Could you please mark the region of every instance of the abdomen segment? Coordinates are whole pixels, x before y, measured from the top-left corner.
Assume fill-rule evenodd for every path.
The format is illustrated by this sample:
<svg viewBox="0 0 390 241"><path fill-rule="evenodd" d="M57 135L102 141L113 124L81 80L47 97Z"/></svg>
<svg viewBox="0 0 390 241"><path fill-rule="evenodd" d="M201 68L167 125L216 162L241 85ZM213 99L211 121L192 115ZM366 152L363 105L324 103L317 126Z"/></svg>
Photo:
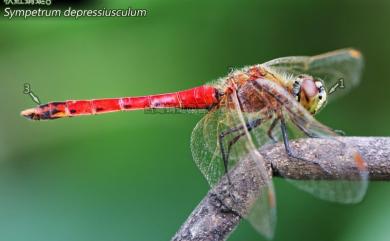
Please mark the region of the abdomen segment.
<svg viewBox="0 0 390 241"><path fill-rule="evenodd" d="M209 108L218 102L218 91L213 87L207 85L172 93L134 97L113 98L105 99L83 100L70 100L59 102L52 102L33 108L22 111L21 114L26 117L33 120L43 120L84 115L91 115L111 112L132 110L147 109L179 108L182 109L205 109Z"/></svg>

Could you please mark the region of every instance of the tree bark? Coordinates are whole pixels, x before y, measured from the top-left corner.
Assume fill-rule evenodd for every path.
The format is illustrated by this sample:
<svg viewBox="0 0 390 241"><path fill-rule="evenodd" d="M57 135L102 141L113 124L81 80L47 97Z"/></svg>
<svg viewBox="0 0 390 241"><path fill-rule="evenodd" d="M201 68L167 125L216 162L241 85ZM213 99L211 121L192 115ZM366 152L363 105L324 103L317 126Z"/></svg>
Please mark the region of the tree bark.
<svg viewBox="0 0 390 241"><path fill-rule="evenodd" d="M226 177L223 177L219 183L212 189L208 193L191 214L186 221L172 239L175 241L209 241L226 240L230 234L240 222L241 218L240 213L246 213L253 202L253 198L257 196L264 182L259 177L252 163L247 158L243 158L229 173L232 185L229 184ZM348 163L341 166L343 170L337 170L334 172L326 172L317 165L313 165L313 162L306 162L289 159L285 152L284 146L280 143L272 145L264 146L259 150L264 159L266 167L268 167L269 175L278 176L282 173L293 179L339 179L346 176L347 178L353 167L347 165L354 163L346 160L351 157L345 154L345 147L337 141L329 139L318 139L308 138L291 141L291 148L301 157L308 160L324 155L328 158L318 160L324 160L321 166L329 166L331 170L333 162ZM338 139L347 144L353 147L360 152L367 164L370 180L390 180L390 138L382 137L339 137ZM232 202L237 203L233 212L229 207ZM232 200L231 192L234 192L234 200ZM332 160L328 164L326 160Z"/></svg>

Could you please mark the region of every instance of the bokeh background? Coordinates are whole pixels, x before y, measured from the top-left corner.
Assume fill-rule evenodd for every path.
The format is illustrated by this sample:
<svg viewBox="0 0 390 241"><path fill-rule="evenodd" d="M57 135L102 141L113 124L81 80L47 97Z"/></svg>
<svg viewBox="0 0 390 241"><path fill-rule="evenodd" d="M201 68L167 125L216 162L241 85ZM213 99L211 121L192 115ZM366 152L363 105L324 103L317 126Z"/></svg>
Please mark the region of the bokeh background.
<svg viewBox="0 0 390 241"><path fill-rule="evenodd" d="M346 96L331 103L316 117L331 127L343 130L349 135L370 136L390 136L390 68L390 2L386 0L374 1L355 0L293 1L288 0L244 1L138 1L102 0L76 6L86 8L145 8L149 10L148 16L143 18L62 18L8 19L0 16L0 240L13 241L45 241L169 240L208 190L208 186L193 162L189 146L190 134L201 115L172 114L146 114L142 111L41 122L28 121L18 115L21 110L35 105L30 98L23 94L23 83L28 82L43 102L57 100L142 95L183 89L195 86L227 74L229 65L237 67L259 63L278 57L292 55L312 55L335 49L352 46L361 50L365 56L366 64L362 84ZM278 222L275 240L334 240L339 241L390 240L390 183L375 182L370 185L366 198L361 204L346 206L322 201L296 189L283 180L275 180L278 209ZM264 240L244 220L228 240Z"/></svg>

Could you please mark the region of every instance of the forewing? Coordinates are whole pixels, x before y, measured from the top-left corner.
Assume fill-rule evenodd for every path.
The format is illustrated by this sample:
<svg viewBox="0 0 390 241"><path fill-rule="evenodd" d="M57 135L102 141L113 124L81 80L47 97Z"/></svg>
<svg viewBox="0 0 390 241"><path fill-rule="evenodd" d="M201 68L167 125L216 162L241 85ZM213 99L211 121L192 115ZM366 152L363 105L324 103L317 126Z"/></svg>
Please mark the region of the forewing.
<svg viewBox="0 0 390 241"><path fill-rule="evenodd" d="M249 133L247 124L255 120L256 117L244 115L239 104L239 97L235 92L222 100L220 105L212 110L204 117L199 122L194 129L191 138L191 148L194 160L197 165L211 186L215 185L225 173L220 146L218 140L221 134L226 134L223 143L225 150L236 136L240 136L237 142L232 145L229 158L229 171L236 166L238 162L244 160L247 165L261 182L261 187L251 199L250 208L243 210L237 206L230 206L230 208L247 218L256 230L270 239L273 235L274 229L276 222L276 210L275 197L270 175L268 173L263 159L261 155L257 150ZM232 130L238 130L231 133Z"/></svg>
<svg viewBox="0 0 390 241"><path fill-rule="evenodd" d="M312 76L323 80L327 91L333 88L335 90L330 96L330 100L346 93L354 87L359 84L364 63L363 57L359 51L350 48L348 49L342 49L314 56L295 56L278 58L265 63L264 65L280 73L284 73L296 75L303 74L308 74ZM338 83L339 83L338 88L334 87Z"/></svg>
<svg viewBox="0 0 390 241"><path fill-rule="evenodd" d="M310 136L329 140L330 145L322 146L318 146L319 151L312 151L312 156L305 161L312 165L314 170L319 170L318 175L315 173L303 173L299 179L294 178L290 169L278 170L281 175L300 188L324 200L333 201L343 203L355 203L360 201L363 197L366 191L368 182L368 176L367 165L357 150L336 138L338 134L328 127L318 122L283 88L270 81L264 80L257 80L258 87L265 91L269 92L280 105L280 113L287 122L291 139ZM293 153L297 155L302 154L300 150L295 150L293 145ZM282 140L280 133L275 132L274 136ZM291 161L301 162L302 160L291 159ZM344 157L335 159L335 156ZM296 170L293 172L298 172L301 170Z"/></svg>

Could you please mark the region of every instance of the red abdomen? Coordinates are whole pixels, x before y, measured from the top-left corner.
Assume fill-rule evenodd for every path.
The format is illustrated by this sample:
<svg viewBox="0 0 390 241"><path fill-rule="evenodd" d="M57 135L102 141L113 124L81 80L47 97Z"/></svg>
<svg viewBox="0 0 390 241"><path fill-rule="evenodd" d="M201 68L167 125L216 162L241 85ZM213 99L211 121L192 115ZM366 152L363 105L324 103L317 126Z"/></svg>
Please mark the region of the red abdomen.
<svg viewBox="0 0 390 241"><path fill-rule="evenodd" d="M219 102L218 101L218 90L213 87L204 85L199 87L177 92L164 94L152 95L137 97L112 98L106 99L82 100L69 100L61 102L52 102L39 106L36 108L26 110L21 113L24 116L34 120L47 119L54 119L69 116L89 115L103 113L127 110L149 109L166 108L195 109L207 109Z"/></svg>

